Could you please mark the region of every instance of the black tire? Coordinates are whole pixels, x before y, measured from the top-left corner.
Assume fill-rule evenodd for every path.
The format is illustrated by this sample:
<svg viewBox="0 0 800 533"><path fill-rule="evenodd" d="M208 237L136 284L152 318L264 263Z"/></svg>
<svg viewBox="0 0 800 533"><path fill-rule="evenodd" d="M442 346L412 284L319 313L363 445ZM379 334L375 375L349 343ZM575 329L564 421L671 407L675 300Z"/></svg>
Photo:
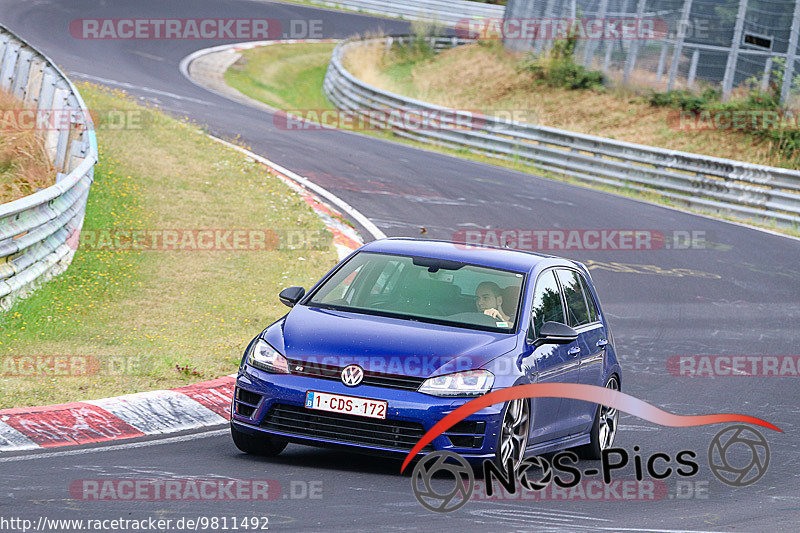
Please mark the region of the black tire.
<svg viewBox="0 0 800 533"><path fill-rule="evenodd" d="M584 459L597 460L601 459L603 449L612 448L618 426L619 411L598 404L590 434L590 443L577 449L579 456ZM616 375L612 375L606 383L605 387L620 391L619 379ZM607 425L610 420L613 425L610 436L606 433L600 434L603 424ZM607 426L605 431L609 431Z"/></svg>
<svg viewBox="0 0 800 533"><path fill-rule="evenodd" d="M287 441L274 438L268 435L255 436L240 431L235 428L234 424L231 424L231 435L234 443L239 450L248 454L269 457L276 456L282 452L287 445Z"/></svg>

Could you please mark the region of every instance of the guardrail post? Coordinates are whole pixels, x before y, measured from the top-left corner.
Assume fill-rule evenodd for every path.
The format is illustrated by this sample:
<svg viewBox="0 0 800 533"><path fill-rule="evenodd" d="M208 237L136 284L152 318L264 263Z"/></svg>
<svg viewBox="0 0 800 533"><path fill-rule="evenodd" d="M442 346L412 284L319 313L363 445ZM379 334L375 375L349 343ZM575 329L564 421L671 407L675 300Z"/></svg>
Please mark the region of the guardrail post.
<svg viewBox="0 0 800 533"><path fill-rule="evenodd" d="M608 72L610 65L611 58L615 44L616 44L616 40L612 39L604 39L605 53L603 65L603 72ZM625 0L622 9L623 14L627 15L628 11L629 4L629 0ZM620 43L622 42L622 38L620 36Z"/></svg>
<svg viewBox="0 0 800 533"><path fill-rule="evenodd" d="M679 23L678 33L671 63L667 88L667 91L672 90L677 75L680 59L682 55L684 43L689 22L689 18L692 7L692 0L685 0L682 11L681 19Z"/></svg>
<svg viewBox="0 0 800 533"><path fill-rule="evenodd" d="M760 89L762 92L766 92L769 87L769 82L771 74L773 62L773 59L770 55L766 60L761 82Z"/></svg>
<svg viewBox="0 0 800 533"><path fill-rule="evenodd" d="M657 81L662 81L663 73L665 65L667 50L667 44L662 42L662 47L661 52L659 58L657 69Z"/></svg>
<svg viewBox="0 0 800 533"><path fill-rule="evenodd" d="M43 79L44 68L45 66L44 61L33 59L30 70L28 81L25 85L25 89L24 102L28 105L38 107L39 96L41 91L41 86Z"/></svg>
<svg viewBox="0 0 800 533"><path fill-rule="evenodd" d="M782 104L786 104L788 99L793 81L794 71L794 65L796 58L798 39L798 34L800 31L800 1L795 0L795 6L790 34L782 83L780 100Z"/></svg>
<svg viewBox="0 0 800 533"><path fill-rule="evenodd" d="M0 85L3 89L8 90L12 81L20 46L18 43L11 41L7 46L2 62L2 68L0 68Z"/></svg>
<svg viewBox="0 0 800 533"><path fill-rule="evenodd" d="M695 80L697 67L699 59L699 50L695 49L693 52L688 76L687 84L689 88L693 88Z"/></svg>
<svg viewBox="0 0 800 533"><path fill-rule="evenodd" d="M21 100L24 99L24 90L30 71L31 64L33 56L33 52L26 50L21 50L18 57L16 67L10 87L12 95Z"/></svg>
<svg viewBox="0 0 800 533"><path fill-rule="evenodd" d="M739 49L741 45L744 24L747 8L748 0L740 0L734 30L730 52L729 50L722 86L722 96L724 102L730 98L733 85L738 57Z"/></svg>
<svg viewBox="0 0 800 533"><path fill-rule="evenodd" d="M538 5L536 1L532 0L527 0L525 7L524 13L521 18L528 19L535 18L534 14ZM517 41L521 44L516 50L530 50L534 47L536 39L538 38L538 35L534 35L531 41L523 41L521 38Z"/></svg>
<svg viewBox="0 0 800 533"><path fill-rule="evenodd" d="M639 48L639 36L637 32L637 38L633 39L630 44L623 75L623 84L627 85L629 83L631 74L635 66ZM637 7L636 20L637 18L637 29L640 25L644 15L646 0L639 0Z"/></svg>
<svg viewBox="0 0 800 533"><path fill-rule="evenodd" d="M534 54L538 56L542 53L543 50L546 51L548 46L545 46L547 40L545 36L536 35L535 39L534 50ZM553 5L556 0L546 0L545 6L543 10L543 19L553 18L552 9L553 11ZM536 27L540 28L543 26L539 25ZM549 23L547 27L552 27Z"/></svg>
<svg viewBox="0 0 800 533"><path fill-rule="evenodd" d="M584 59L583 64L585 68L591 68L591 64L594 58L595 53L599 43L598 43L596 39L591 39L586 42L584 50ZM594 15L602 21L604 21L607 12L608 0L600 0L599 12ZM605 25L603 22L603 33L605 33Z"/></svg>

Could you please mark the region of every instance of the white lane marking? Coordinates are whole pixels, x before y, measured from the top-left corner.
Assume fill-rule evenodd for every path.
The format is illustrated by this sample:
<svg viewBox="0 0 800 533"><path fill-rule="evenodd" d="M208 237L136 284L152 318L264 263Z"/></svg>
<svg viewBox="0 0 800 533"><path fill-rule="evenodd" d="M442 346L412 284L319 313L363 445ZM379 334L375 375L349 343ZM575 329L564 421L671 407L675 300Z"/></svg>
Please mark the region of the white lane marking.
<svg viewBox="0 0 800 533"><path fill-rule="evenodd" d="M11 457L0 457L0 463L31 460L36 460L42 458L46 458L68 456L110 451L141 448L165 444L177 443L202 438L214 437L230 433L227 428L187 435L147 441L106 446L75 450L69 450Z"/></svg>
<svg viewBox="0 0 800 533"><path fill-rule="evenodd" d="M619 424L618 431L657 431L660 429L656 427L625 424Z"/></svg>
<svg viewBox="0 0 800 533"><path fill-rule="evenodd" d="M643 531L651 533L722 533L718 530L714 531L708 531L701 529L649 529L651 528L643 529L632 527L600 527L596 529L601 529L604 531Z"/></svg>
<svg viewBox="0 0 800 533"><path fill-rule="evenodd" d="M209 106L213 105L210 102L180 95L173 93L150 88L144 86L136 85L125 82L94 76L88 74L72 71L71 70L70 75L88 80L129 89L139 90L179 100L195 102L204 105Z"/></svg>
<svg viewBox="0 0 800 533"><path fill-rule="evenodd" d="M325 198L344 211L354 219L361 225L376 239L386 238L386 234L381 231L376 225L365 216L349 204L332 193L307 179L265 158L246 149L228 142L216 137L209 135L209 137L219 142L248 156L282 174L306 188Z"/></svg>
<svg viewBox="0 0 800 533"><path fill-rule="evenodd" d="M147 435L178 432L184 430L217 425L225 423L225 419L193 399L181 393L168 390L157 390L131 394L112 398L86 401L85 403L93 404L109 412Z"/></svg>
<svg viewBox="0 0 800 533"><path fill-rule="evenodd" d="M486 517L496 515L500 517L510 517L510 515L517 515L523 517L529 516L532 517L539 516L561 521L568 521L572 519L584 520L602 522L611 522L611 519L600 518L572 511L537 511L522 509L518 507L507 505L508 509L489 509L472 511L470 513Z"/></svg>
<svg viewBox="0 0 800 533"><path fill-rule="evenodd" d="M515 525L522 523L536 523L538 529L542 531L559 531L566 527L573 529L588 529L606 531L644 532L659 533L720 533L702 530L672 529L632 528L615 526L611 527L602 526L595 524L582 524L568 519L576 519L580 521L600 521L611 522L613 520L597 518L586 515L579 515L565 512L561 513L557 511L550 515L537 511L516 510L512 511L507 509L499 510L488 510L469 511L472 515L509 522ZM569 522L568 526L562 522Z"/></svg>
<svg viewBox="0 0 800 533"><path fill-rule="evenodd" d="M135 50L133 50L132 53L148 59L150 59L162 62L166 60L165 59L161 57Z"/></svg>
<svg viewBox="0 0 800 533"><path fill-rule="evenodd" d="M22 433L11 426L1 421L0 422L0 451L8 451L32 449L36 449L40 447Z"/></svg>

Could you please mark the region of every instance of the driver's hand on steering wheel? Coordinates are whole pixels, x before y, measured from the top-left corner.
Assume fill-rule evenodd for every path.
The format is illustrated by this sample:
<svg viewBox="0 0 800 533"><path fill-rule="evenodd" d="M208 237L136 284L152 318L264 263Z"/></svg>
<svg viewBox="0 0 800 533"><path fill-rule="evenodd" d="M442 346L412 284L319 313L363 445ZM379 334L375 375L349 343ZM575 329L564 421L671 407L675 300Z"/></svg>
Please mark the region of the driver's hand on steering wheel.
<svg viewBox="0 0 800 533"><path fill-rule="evenodd" d="M503 316L502 315L497 309L494 308L484 309L483 313L497 320L504 320Z"/></svg>

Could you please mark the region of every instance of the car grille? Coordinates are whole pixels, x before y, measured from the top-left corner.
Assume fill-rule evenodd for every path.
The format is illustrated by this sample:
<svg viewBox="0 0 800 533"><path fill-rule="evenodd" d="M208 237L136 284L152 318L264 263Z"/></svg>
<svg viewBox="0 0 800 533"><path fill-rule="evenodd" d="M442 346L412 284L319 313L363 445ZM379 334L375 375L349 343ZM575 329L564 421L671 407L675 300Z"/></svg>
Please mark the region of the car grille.
<svg viewBox="0 0 800 533"><path fill-rule="evenodd" d="M474 448L478 449L482 447L486 428L486 422L482 421L462 421L457 423L443 433L451 442L453 446L461 448Z"/></svg>
<svg viewBox="0 0 800 533"><path fill-rule="evenodd" d="M426 378L412 376L396 375L370 371L366 371L361 385L367 385L380 387L417 391ZM325 365L317 363L309 363L301 360L293 359L287 359L289 364L289 369L292 374L302 376L341 381L341 373L344 368L332 365Z"/></svg>
<svg viewBox="0 0 800 533"><path fill-rule="evenodd" d="M253 415L258 406L261 399L261 395L245 390L237 387L235 393L235 401L236 413L245 417L252 418Z"/></svg>
<svg viewBox="0 0 800 533"><path fill-rule="evenodd" d="M263 429L304 437L328 439L338 442L374 446L388 449L409 451L425 433L424 427L418 423L388 419L373 419L343 414L314 411L299 406L276 404L266 414L261 424ZM433 451L433 447L429 444L423 450L424 452Z"/></svg>

